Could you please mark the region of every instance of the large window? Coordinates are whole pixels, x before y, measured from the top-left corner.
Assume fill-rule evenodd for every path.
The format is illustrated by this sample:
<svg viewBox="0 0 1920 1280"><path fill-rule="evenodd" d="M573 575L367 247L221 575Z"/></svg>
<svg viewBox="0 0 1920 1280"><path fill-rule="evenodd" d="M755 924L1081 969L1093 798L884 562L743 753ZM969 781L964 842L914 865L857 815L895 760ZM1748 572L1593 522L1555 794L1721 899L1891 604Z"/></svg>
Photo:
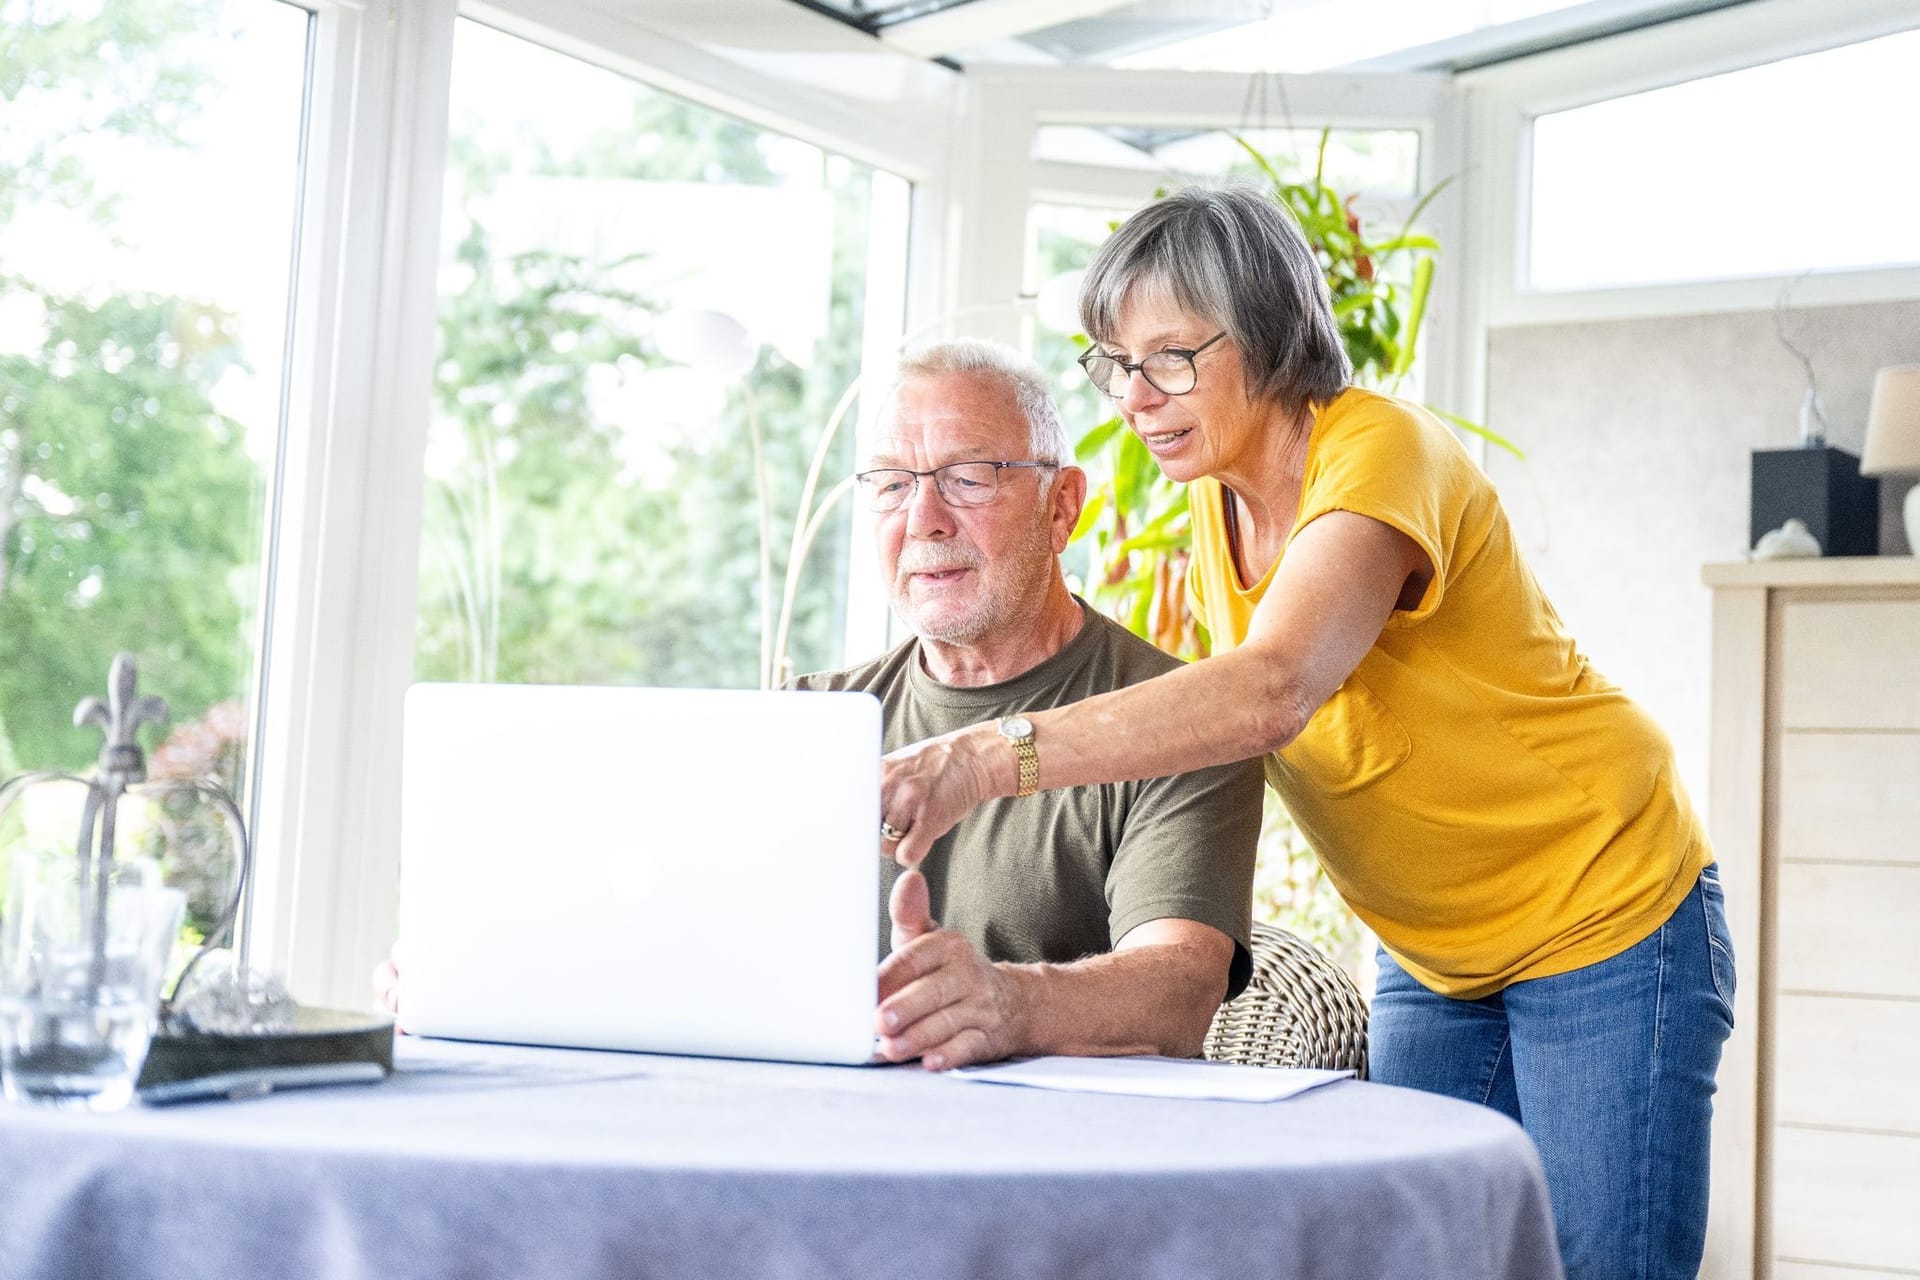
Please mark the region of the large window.
<svg viewBox="0 0 1920 1280"><path fill-rule="evenodd" d="M77 700L104 693L110 658L123 649L140 658L142 687L171 703L172 733L154 759L156 771L217 775L240 791L255 718L251 695L259 653L262 548L281 413L309 14L273 0L134 0L103 4L0 0L0 481L0 777L20 768L87 768L100 738L70 724Z"/></svg>
<svg viewBox="0 0 1920 1280"><path fill-rule="evenodd" d="M1563 291L1920 263L1920 167L1913 162L1912 122L1920 119L1920 30L1540 116L1533 123L1530 226L1524 282L1539 291Z"/></svg>
<svg viewBox="0 0 1920 1280"><path fill-rule="evenodd" d="M423 534L416 674L426 679L744 685L841 662L850 517L846 503L830 510L789 592L787 580L797 516L817 441L857 372L867 322L899 325L900 298L867 298L871 255L904 255L905 186L891 176L467 21L456 36L440 292L439 346ZM825 454L814 509L853 467L850 419Z"/></svg>

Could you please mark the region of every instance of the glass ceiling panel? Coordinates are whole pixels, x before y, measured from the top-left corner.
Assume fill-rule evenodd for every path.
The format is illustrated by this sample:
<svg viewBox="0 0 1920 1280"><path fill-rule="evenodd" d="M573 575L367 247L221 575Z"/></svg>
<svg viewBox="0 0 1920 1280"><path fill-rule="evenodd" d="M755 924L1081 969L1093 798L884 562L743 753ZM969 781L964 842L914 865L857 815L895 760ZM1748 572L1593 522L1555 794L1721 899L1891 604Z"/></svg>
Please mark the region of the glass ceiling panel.
<svg viewBox="0 0 1920 1280"><path fill-rule="evenodd" d="M967 48L907 44L965 65L1048 63L1125 68L1300 73L1341 69L1393 71L1470 68L1751 1L1747 0L1115 0L1096 13L1082 0L1034 0L1032 7L980 5L979 0L791 0L883 38L905 38L921 24L916 20L965 13L980 20L962 25L969 32Z"/></svg>
<svg viewBox="0 0 1920 1280"><path fill-rule="evenodd" d="M1279 7L1268 17L1110 59L1115 67L1193 70L1312 72L1365 64L1380 58L1555 13L1592 7L1583 0L1311 0Z"/></svg>
<svg viewBox="0 0 1920 1280"><path fill-rule="evenodd" d="M806 7L828 12L847 22L869 28L882 27L891 23L963 6L971 0L798 0Z"/></svg>
<svg viewBox="0 0 1920 1280"><path fill-rule="evenodd" d="M1313 174L1322 134L1319 128L1176 129L1121 125L1101 126L1048 125L1036 129L1033 156L1038 160L1134 169L1155 173L1174 181L1231 174L1258 176L1254 164L1235 136L1254 146L1285 179L1302 182ZM1324 178L1337 189L1389 196L1412 196L1418 182L1419 134L1411 130L1335 129L1328 134Z"/></svg>

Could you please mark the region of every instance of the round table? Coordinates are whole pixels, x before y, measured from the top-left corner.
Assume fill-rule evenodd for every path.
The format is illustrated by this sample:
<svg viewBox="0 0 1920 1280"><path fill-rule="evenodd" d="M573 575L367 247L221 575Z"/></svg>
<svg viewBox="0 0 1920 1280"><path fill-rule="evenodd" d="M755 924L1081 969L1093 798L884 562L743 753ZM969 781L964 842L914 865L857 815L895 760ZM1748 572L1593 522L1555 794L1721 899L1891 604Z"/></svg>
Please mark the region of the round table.
<svg viewBox="0 0 1920 1280"><path fill-rule="evenodd" d="M1543 1178L1529 1139L1495 1111L1395 1088L1344 1080L1274 1104L1047 1092L932 1075L915 1067L845 1068L402 1040L388 1082L89 1116L0 1107L0 1277L314 1276L331 1278L726 1276L811 1277L1340 1277L1552 1279L1560 1274Z"/></svg>

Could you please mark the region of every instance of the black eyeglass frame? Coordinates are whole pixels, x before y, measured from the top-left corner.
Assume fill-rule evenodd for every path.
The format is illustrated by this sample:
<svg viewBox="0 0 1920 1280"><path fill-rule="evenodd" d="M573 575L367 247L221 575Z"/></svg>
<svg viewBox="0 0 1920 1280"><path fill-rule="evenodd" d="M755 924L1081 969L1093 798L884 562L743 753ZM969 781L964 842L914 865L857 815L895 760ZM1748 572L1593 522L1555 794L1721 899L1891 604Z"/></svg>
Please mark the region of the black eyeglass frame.
<svg viewBox="0 0 1920 1280"><path fill-rule="evenodd" d="M872 492L867 493L867 508L877 514L887 514L901 509L911 502L922 479L931 477L939 497L950 506L969 509L986 505L996 498L1000 488L1000 473L1007 469L1043 469L1060 467L1058 462L1034 460L997 461L982 459L963 459L926 470L917 470L901 467L876 467L855 473L853 479L864 489L868 477L888 473L912 477L913 484L895 505L883 507L875 505ZM965 466L989 466L993 468L994 482L992 491L977 501L955 499L942 482L941 473Z"/></svg>
<svg viewBox="0 0 1920 1280"><path fill-rule="evenodd" d="M1154 389L1165 395L1175 396L1189 394L1197 387L1198 377L1195 357L1228 336L1228 331L1224 330L1192 349L1169 347L1147 354L1141 361L1129 363L1101 350L1098 345L1090 346L1076 361L1099 391L1111 399L1120 399L1111 389L1112 378L1103 384L1088 365L1093 361L1106 361L1129 377L1138 371ZM1187 388L1176 391L1162 386L1146 368L1147 363L1166 356L1176 356L1183 360L1193 380Z"/></svg>

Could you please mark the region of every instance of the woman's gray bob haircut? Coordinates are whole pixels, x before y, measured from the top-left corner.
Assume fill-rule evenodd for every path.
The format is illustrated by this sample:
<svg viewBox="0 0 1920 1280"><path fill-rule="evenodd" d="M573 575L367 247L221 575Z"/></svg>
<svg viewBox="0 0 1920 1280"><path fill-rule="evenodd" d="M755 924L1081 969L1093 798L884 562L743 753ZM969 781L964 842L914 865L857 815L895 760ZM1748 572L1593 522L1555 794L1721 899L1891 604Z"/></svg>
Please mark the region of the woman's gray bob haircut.
<svg viewBox="0 0 1920 1280"><path fill-rule="evenodd" d="M913 348L900 358L896 371L896 384L909 378L957 374L983 375L999 382L1011 392L1028 424L1031 460L1074 466L1074 457L1046 378L1041 368L1009 345L984 340L963 338L935 341Z"/></svg>
<svg viewBox="0 0 1920 1280"><path fill-rule="evenodd" d="M1292 216L1267 193L1248 183L1196 185L1180 189L1134 213L1099 249L1089 267L1080 293L1080 318L1085 332L1096 342L1107 343L1116 332L1128 297L1159 291L1184 310L1224 328L1241 353L1249 396L1274 398L1293 413L1330 400L1349 385L1353 371L1332 312L1329 291L1316 256Z"/></svg>

